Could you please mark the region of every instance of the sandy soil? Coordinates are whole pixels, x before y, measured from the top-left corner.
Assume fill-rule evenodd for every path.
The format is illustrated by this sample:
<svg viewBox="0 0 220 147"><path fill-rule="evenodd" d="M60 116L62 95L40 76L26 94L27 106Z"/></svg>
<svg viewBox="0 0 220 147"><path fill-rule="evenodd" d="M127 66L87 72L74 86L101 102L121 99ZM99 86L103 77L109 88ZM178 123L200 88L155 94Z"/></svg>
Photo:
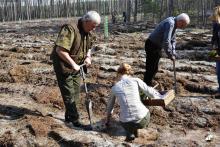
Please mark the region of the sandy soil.
<svg viewBox="0 0 220 147"><path fill-rule="evenodd" d="M59 19L55 20L48 20L28 21L20 23L13 22L0 24L0 89L0 134L0 146L91 146L176 146L180 147L199 146L220 146L220 100L215 95L218 86L215 71L215 62L210 60L207 55L210 48L211 29L197 29L189 28L183 31L178 29L177 38L178 42L177 47L177 52L180 58L176 61L177 81L177 87L178 93L175 99L167 107L153 106L149 107L151 114L151 121L148 128L140 130L139 134L139 138L135 139L133 143L128 143L124 142L125 134L118 121L118 111L119 105L115 106L115 114L111 123L111 127L107 130L103 130L104 111L109 97L110 89L114 81L116 70L120 63L125 62L131 64L134 69L136 77L143 78L143 74L145 70L145 61L144 42L149 34L153 30L152 24L141 23L132 25L124 26L120 24L110 25L110 36L108 40L104 39L102 26L96 30L100 50L96 52L93 58L93 65L89 68L89 72L87 76L89 95L93 102L94 119L95 125L94 131L84 131L64 123L64 107L51 62L49 56L53 47L53 43L56 39L57 34L61 25L70 21L65 19ZM160 69L156 76L154 83L160 85L156 88L160 91L173 89L173 64L164 54L160 62ZM79 107L83 123L89 123L84 103L85 97L85 92L82 85L81 98Z"/></svg>

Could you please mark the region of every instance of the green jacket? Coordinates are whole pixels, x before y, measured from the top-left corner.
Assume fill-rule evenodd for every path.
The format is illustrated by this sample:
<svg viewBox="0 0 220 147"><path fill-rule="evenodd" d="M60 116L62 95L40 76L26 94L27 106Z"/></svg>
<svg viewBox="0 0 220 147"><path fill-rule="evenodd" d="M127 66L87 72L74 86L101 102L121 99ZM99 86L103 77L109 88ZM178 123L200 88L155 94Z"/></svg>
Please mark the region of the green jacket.
<svg viewBox="0 0 220 147"><path fill-rule="evenodd" d="M75 71L72 67L72 66L67 63L60 58L56 52L56 47L58 46L63 48L67 50L71 58L78 64L82 64L84 61L86 57L86 55L88 51L92 46L94 39L91 33L88 33L84 32L82 25L82 21L83 20L79 19L78 24L66 24L62 26L57 39L51 55L51 59L59 62L63 73L74 73Z"/></svg>

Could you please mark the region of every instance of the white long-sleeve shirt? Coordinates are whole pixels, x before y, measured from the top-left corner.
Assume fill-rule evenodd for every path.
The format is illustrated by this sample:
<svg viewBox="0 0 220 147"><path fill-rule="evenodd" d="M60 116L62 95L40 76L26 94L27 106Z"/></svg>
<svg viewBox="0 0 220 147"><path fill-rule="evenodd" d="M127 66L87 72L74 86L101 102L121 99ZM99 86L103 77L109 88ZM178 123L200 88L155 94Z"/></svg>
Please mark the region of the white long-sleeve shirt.
<svg viewBox="0 0 220 147"><path fill-rule="evenodd" d="M149 111L144 105L141 101L139 90L141 90L148 96L152 98L161 98L161 94L158 92L153 88L148 86L140 79L131 77L132 76L123 75L120 81L117 82L112 88L112 92L107 107L107 115L110 115L113 109L116 98L117 97L120 107L120 121L123 122L128 122L132 121L134 122L138 122L146 116Z"/></svg>

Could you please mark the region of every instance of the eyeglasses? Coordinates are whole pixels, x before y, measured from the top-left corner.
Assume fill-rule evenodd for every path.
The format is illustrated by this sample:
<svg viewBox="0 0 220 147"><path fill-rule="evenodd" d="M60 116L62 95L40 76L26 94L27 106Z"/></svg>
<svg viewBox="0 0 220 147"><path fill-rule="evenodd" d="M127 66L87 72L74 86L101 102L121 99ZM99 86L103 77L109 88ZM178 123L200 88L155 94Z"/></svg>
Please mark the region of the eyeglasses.
<svg viewBox="0 0 220 147"><path fill-rule="evenodd" d="M92 22L92 26L94 27L98 27L100 24L95 23L97 22Z"/></svg>

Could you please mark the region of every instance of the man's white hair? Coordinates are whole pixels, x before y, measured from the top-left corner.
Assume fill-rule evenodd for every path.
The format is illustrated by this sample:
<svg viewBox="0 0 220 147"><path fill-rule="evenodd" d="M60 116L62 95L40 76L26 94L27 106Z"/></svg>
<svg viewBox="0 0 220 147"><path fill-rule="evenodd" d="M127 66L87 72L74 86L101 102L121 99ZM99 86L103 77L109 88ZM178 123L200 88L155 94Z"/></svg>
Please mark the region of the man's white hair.
<svg viewBox="0 0 220 147"><path fill-rule="evenodd" d="M183 20L184 21L188 24L190 23L190 19L188 15L189 14L183 13L182 13L176 17L177 21L179 20Z"/></svg>
<svg viewBox="0 0 220 147"><path fill-rule="evenodd" d="M95 11L90 11L88 12L82 17L83 21L92 21L99 25L101 22L101 18L99 14Z"/></svg>

